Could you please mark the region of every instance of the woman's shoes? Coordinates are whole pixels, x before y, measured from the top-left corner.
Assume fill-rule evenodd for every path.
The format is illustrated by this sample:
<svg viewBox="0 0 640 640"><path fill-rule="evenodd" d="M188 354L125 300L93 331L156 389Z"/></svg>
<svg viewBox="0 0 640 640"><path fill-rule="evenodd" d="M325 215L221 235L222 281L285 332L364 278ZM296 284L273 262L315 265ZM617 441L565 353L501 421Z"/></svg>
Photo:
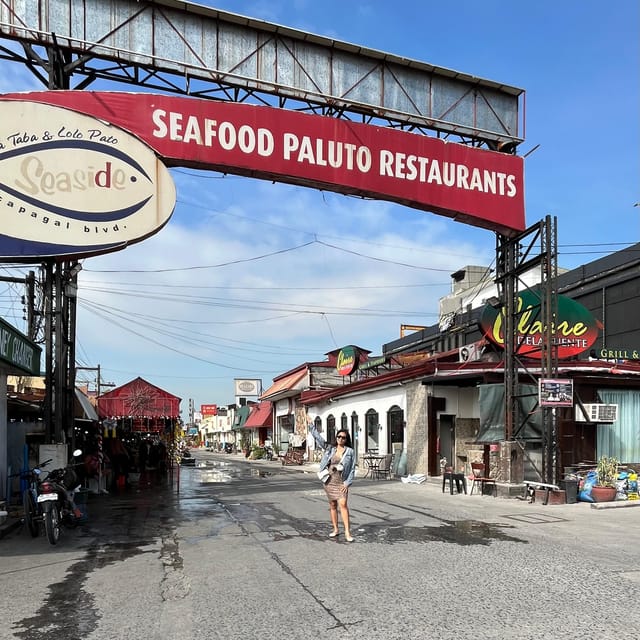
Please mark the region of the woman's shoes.
<svg viewBox="0 0 640 640"><path fill-rule="evenodd" d="M332 531L329 535L330 538L334 538L338 536L339 534L338 530L333 532Z"/></svg>
<svg viewBox="0 0 640 640"><path fill-rule="evenodd" d="M354 541L354 538L350 536L345 536L345 538L346 542L350 543Z"/></svg>

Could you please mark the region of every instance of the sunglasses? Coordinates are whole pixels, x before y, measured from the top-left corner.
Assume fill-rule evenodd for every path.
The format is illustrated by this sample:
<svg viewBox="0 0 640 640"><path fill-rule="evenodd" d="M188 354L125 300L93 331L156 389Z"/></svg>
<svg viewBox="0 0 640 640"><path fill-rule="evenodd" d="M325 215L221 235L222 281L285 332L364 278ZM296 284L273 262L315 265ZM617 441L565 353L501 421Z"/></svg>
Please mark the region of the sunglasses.
<svg viewBox="0 0 640 640"><path fill-rule="evenodd" d="M344 439L348 438L344 435L339 435L335 437L337 438L335 439Z"/></svg>

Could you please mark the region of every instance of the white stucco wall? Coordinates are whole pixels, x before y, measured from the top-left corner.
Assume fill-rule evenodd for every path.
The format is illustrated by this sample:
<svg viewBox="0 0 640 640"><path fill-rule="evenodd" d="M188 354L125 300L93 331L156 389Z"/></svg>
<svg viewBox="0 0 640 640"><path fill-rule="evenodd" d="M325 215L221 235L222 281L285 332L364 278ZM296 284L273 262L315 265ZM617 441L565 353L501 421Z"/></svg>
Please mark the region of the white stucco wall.
<svg viewBox="0 0 640 640"><path fill-rule="evenodd" d="M406 416L406 387L399 384L390 387L376 390L372 390L342 398L337 398L330 403L319 407L313 406L309 407L309 413L312 418L319 416L322 422L322 430L326 433L327 418L332 414L335 420L336 429L340 429L342 413L346 413L349 431L351 426L351 417L354 412L357 413L361 444L364 440L365 414L370 410L376 411L379 417L379 421L382 428L378 433L380 453L391 453L387 451L387 412L394 406L400 407Z"/></svg>
<svg viewBox="0 0 640 640"><path fill-rule="evenodd" d="M443 386L433 385L431 395L438 397L442 397L446 399L446 406L445 410L439 413L454 415L460 418L479 418L478 392L476 387L460 387Z"/></svg>

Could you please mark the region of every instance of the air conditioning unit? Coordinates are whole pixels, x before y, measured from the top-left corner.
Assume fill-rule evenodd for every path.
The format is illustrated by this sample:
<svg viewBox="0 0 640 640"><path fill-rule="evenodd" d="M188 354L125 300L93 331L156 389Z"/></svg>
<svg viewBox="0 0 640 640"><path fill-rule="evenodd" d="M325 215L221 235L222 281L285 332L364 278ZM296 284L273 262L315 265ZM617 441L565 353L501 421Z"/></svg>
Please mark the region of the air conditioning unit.
<svg viewBox="0 0 640 640"><path fill-rule="evenodd" d="M476 343L472 343L467 345L460 347L459 352L459 362L470 362L479 360L481 356L481 349Z"/></svg>
<svg viewBox="0 0 640 640"><path fill-rule="evenodd" d="M605 404L591 403L583 405L586 412L589 417L588 421L579 406L575 406L575 421L580 422L610 423L616 421L618 416L618 404Z"/></svg>

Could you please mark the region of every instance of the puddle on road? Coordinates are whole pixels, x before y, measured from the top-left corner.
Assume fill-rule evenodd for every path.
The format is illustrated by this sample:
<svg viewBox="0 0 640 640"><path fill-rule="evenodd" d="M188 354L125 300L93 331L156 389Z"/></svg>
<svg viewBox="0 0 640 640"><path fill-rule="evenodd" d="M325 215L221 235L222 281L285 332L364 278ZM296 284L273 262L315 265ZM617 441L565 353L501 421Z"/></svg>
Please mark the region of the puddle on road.
<svg viewBox="0 0 640 640"><path fill-rule="evenodd" d="M528 541L509 535L503 531L503 525L485 523L476 521L459 521L437 526L427 526L417 527L405 524L372 524L353 528L355 541L361 543L398 544L411 542L416 543L444 542L465 546L487 546L496 541L504 541L528 544ZM332 540L324 530L328 531L329 527L326 523L322 523L319 528L323 529L322 533L307 533L303 532L291 533L273 532L273 541L280 541L286 540L296 537L303 537L313 539L326 539L327 543L345 542L342 535Z"/></svg>
<svg viewBox="0 0 640 640"><path fill-rule="evenodd" d="M356 529L358 537L363 538L367 542L374 542L388 544L407 542L417 542L421 543L436 542L452 543L462 546L486 546L495 541L507 541L527 544L527 541L510 535L503 530L511 528L511 526L468 520L462 521L444 521L438 526L415 527L406 525L370 525Z"/></svg>
<svg viewBox="0 0 640 640"><path fill-rule="evenodd" d="M516 528L508 524L488 523L475 520L448 520L439 518L433 526L415 526L410 523L413 519L385 519L357 527L357 518L353 518L357 541L362 542L384 544L444 542L464 546L478 545L485 546L495 541L505 541L528 544L526 540L510 535L509 531ZM326 521L312 521L296 518L284 512L272 503L260 503L226 504L211 499L210 494L199 493L187 500L180 499L180 507L183 515L191 519L223 512L230 514L241 524L249 522L263 533L271 534L273 541L282 541L297 537L326 541L330 543L344 541L343 537L329 540L327 531L329 526ZM278 472L235 464L231 461L215 461L205 462L191 471L190 483L194 489L209 484L229 483L235 480L262 478L278 474ZM388 505L399 507L403 505Z"/></svg>
<svg viewBox="0 0 640 640"><path fill-rule="evenodd" d="M191 468L188 475L182 467L181 471L181 477L184 481L194 485L223 484L227 484L235 480L245 478L263 478L275 475L273 470L261 469L244 465L237 465L232 462L214 460L198 461L195 466Z"/></svg>

